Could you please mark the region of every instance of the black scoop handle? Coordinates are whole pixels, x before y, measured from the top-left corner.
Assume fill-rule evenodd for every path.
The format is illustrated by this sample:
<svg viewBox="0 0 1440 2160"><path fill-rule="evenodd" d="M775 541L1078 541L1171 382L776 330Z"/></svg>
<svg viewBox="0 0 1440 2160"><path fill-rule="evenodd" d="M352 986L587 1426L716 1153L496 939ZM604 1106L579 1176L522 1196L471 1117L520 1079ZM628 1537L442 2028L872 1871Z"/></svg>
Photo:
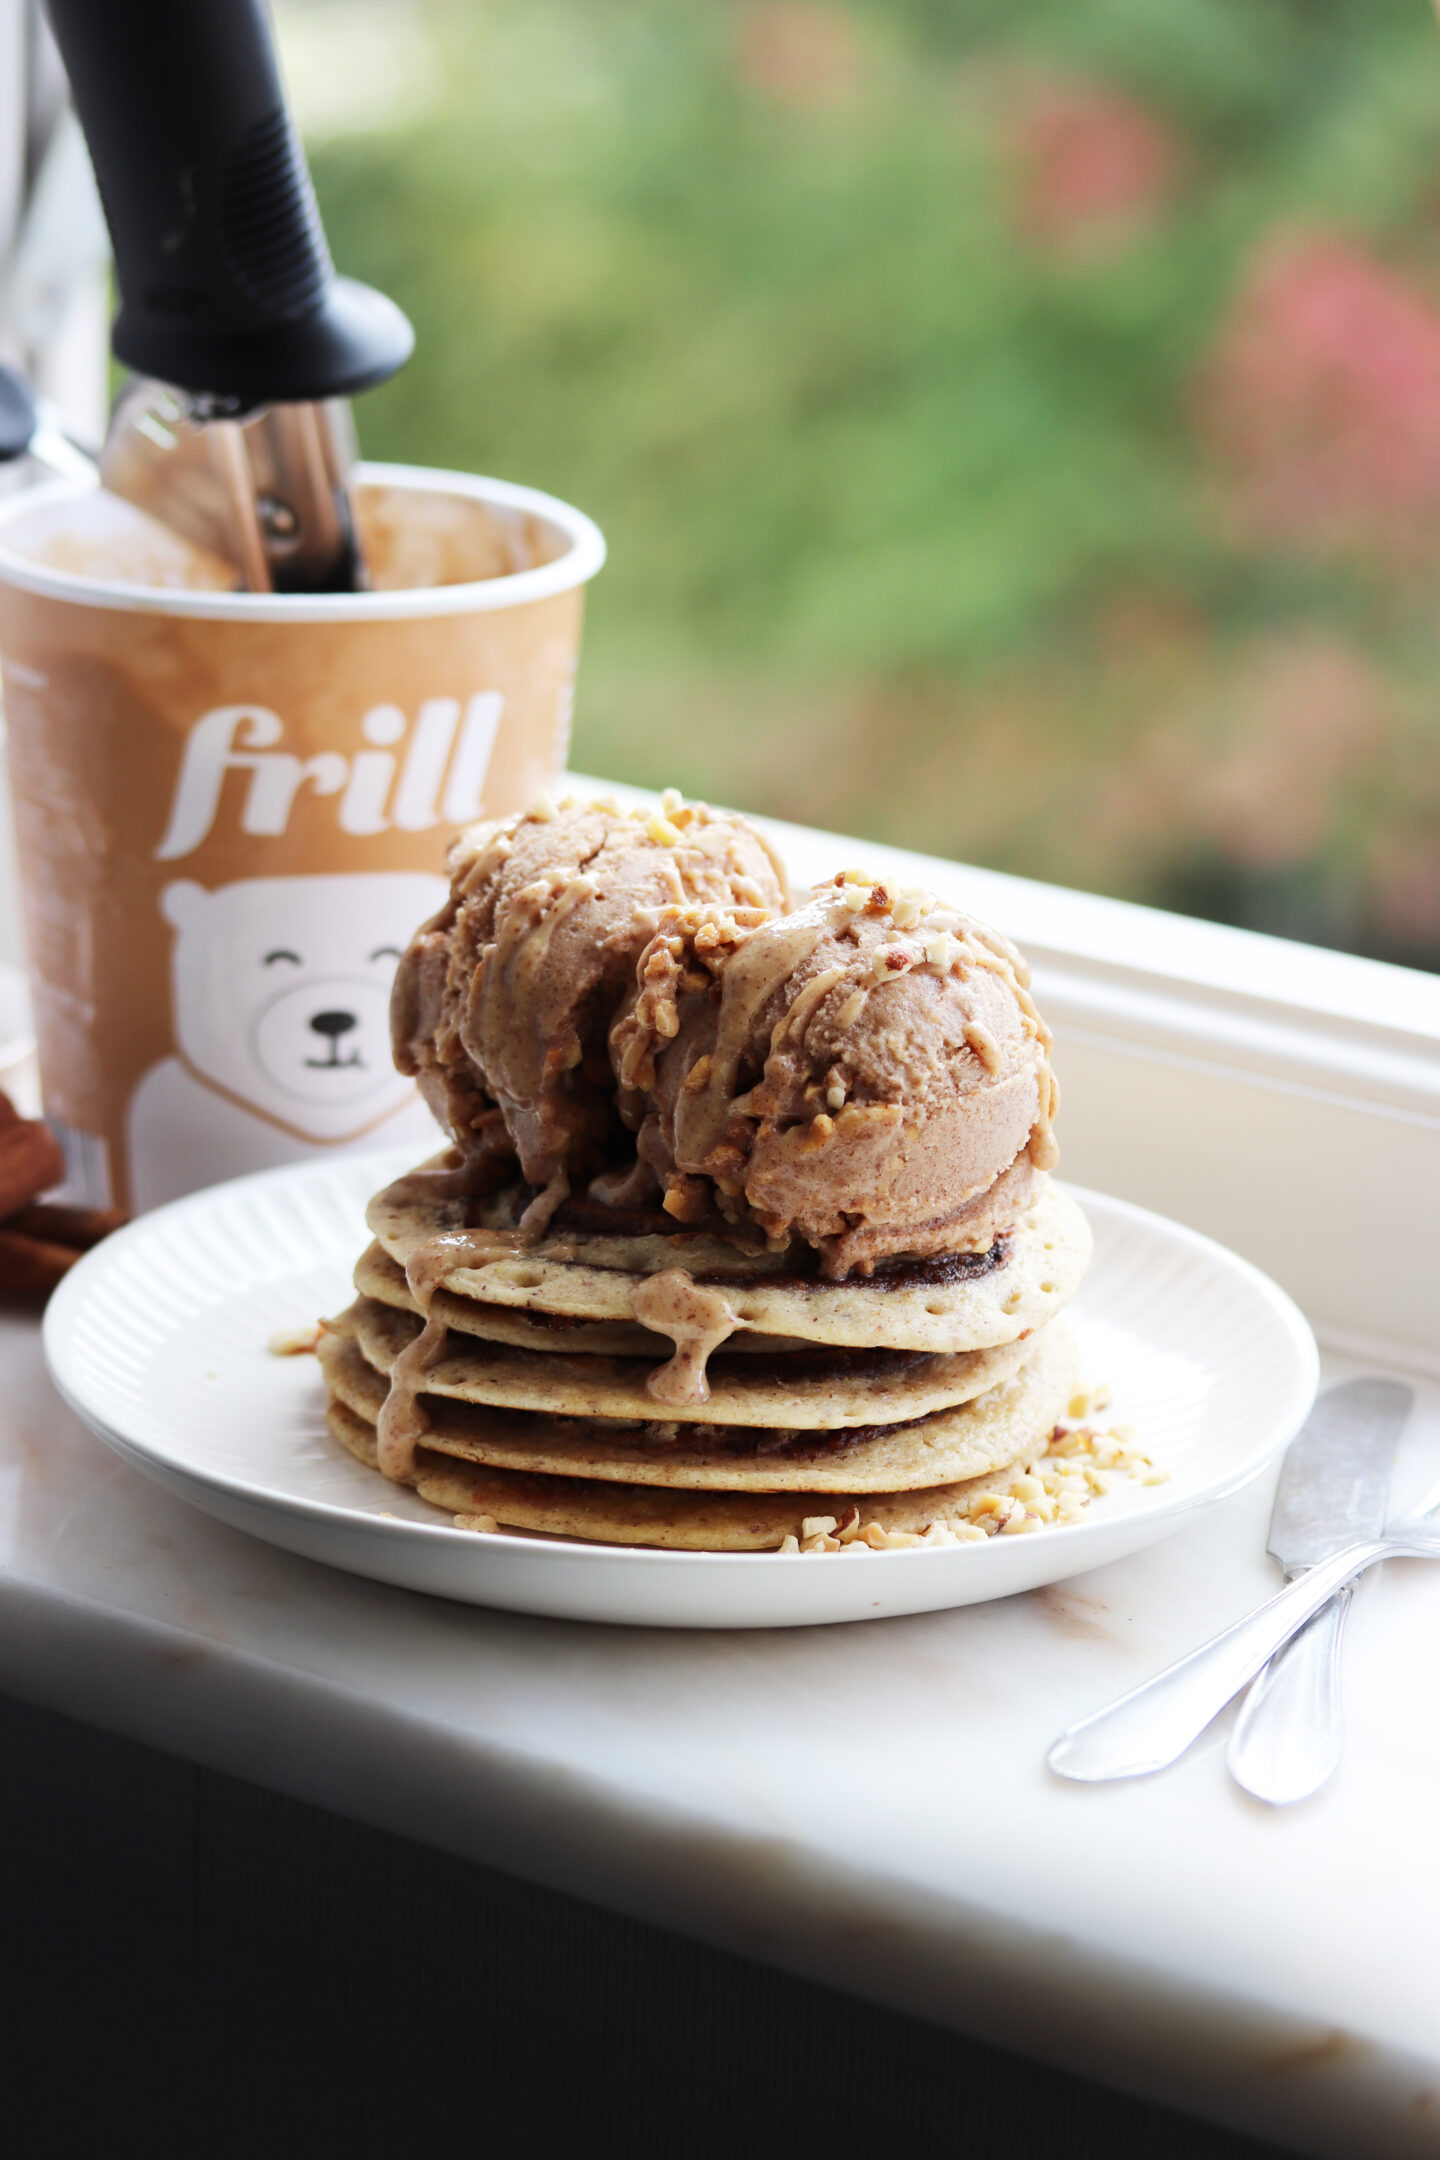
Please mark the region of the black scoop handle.
<svg viewBox="0 0 1440 2160"><path fill-rule="evenodd" d="M92 159L114 251L121 305L112 333L116 356L142 374L238 405L347 396L382 381L408 359L414 336L400 309L374 289L335 276L301 147L286 104L265 0L46 0Z"/></svg>
<svg viewBox="0 0 1440 2160"><path fill-rule="evenodd" d="M13 368L0 364L0 463L12 462L27 451L38 427L38 413L34 395L25 379Z"/></svg>

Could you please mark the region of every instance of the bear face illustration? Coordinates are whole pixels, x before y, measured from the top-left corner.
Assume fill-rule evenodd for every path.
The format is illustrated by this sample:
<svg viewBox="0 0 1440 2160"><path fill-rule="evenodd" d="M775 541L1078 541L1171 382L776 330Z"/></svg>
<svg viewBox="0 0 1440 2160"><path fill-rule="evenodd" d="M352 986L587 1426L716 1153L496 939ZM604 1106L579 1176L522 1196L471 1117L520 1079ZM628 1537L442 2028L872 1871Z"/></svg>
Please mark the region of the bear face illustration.
<svg viewBox="0 0 1440 2160"><path fill-rule="evenodd" d="M162 912L176 933L171 965L175 1038L191 1070L263 1116L317 1141L332 1141L367 1129L410 1098L414 1084L395 1072L391 1057L387 1006L396 965L416 926L439 908L447 893L444 879L422 873L382 872L249 879L210 891L188 879L169 884L161 895Z"/></svg>

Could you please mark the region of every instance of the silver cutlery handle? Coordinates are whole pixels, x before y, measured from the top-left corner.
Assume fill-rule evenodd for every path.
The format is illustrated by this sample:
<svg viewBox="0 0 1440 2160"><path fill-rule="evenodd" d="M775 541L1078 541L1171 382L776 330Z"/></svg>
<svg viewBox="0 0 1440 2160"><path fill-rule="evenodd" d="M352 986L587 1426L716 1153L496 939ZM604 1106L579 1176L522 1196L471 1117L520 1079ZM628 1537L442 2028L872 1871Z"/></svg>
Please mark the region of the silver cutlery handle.
<svg viewBox="0 0 1440 2160"><path fill-rule="evenodd" d="M1067 1730L1048 1752L1049 1767L1067 1778L1089 1782L1144 1775L1173 1763L1235 1694L1248 1684L1288 1638L1328 1601L1334 1591L1381 1557L1408 1555L1440 1558L1440 1536L1411 1533L1352 1545L1316 1565L1266 1603L1139 1688Z"/></svg>
<svg viewBox="0 0 1440 2160"><path fill-rule="evenodd" d="M1354 1584L1347 1584L1273 1657L1249 1687L1231 1738L1226 1761L1233 1777L1251 1796L1275 1806L1297 1803L1320 1789L1337 1769L1342 1751L1340 1649Z"/></svg>

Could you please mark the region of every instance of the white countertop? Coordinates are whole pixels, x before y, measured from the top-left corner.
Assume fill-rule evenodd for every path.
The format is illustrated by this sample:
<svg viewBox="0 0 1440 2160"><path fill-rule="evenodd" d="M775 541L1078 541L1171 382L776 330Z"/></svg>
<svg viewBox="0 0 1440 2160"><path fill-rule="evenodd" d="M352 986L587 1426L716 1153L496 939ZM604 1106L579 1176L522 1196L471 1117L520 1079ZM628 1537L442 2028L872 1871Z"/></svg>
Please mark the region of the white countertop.
<svg viewBox="0 0 1440 2160"><path fill-rule="evenodd" d="M1440 1701L1432 1678L1440 1629L1440 1572L1394 1562L1358 1594L1347 1663L1348 1755L1333 1787L1302 1809L1271 1813L1230 1785L1220 1727L1161 1779L1082 1789L1049 1778L1041 1757L1056 1731L1193 1644L1276 1586L1264 1549L1272 1476L1159 1547L1073 1583L990 1606L863 1626L724 1636L583 1627L445 1604L342 1575L246 1539L168 1497L92 1439L50 1391L33 1323L0 1319L0 1689L235 1774L1314 2154L1421 2154L1440 2150ZM1420 1401L1395 1473L1400 1502L1440 1475L1440 1384L1416 1380Z"/></svg>

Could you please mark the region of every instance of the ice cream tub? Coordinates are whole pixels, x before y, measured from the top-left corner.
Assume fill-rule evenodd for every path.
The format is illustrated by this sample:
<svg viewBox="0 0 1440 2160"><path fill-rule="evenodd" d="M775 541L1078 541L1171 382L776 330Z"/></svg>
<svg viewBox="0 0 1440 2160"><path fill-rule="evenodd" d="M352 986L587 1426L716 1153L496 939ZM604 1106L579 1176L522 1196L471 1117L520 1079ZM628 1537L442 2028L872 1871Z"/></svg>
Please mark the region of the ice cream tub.
<svg viewBox="0 0 1440 2160"><path fill-rule="evenodd" d="M85 1203L142 1209L218 1179L355 1145L424 1143L435 1128L391 1060L387 1016L393 970L418 923L444 900L446 849L466 824L527 806L564 766L585 585L605 558L599 530L577 510L536 491L460 474L370 464L360 468L354 503L373 588L358 595L261 595L225 589L223 573L113 498L61 484L18 495L0 511L0 655L19 866L45 1109L66 1153L68 1192Z"/></svg>

